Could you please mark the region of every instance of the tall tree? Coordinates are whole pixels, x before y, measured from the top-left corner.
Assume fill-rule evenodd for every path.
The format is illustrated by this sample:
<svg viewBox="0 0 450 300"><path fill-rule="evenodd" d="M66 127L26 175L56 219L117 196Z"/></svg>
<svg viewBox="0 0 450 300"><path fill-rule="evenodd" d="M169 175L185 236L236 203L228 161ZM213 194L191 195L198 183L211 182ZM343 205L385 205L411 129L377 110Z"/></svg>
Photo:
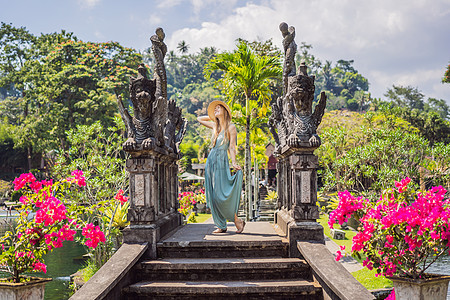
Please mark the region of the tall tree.
<svg viewBox="0 0 450 300"><path fill-rule="evenodd" d="M442 78L442 82L445 83L450 83L450 63L447 67L446 72L445 70L444 77Z"/></svg>
<svg viewBox="0 0 450 300"><path fill-rule="evenodd" d="M399 85L393 85L391 89L390 89L384 94L389 100L393 102L399 106L405 106L411 109L415 109L424 110L424 94L420 91L419 91L417 87L406 86L406 87Z"/></svg>
<svg viewBox="0 0 450 300"><path fill-rule="evenodd" d="M33 153L40 153L66 144L66 131L78 125L91 124L99 119L105 127L112 125L112 118L117 111L115 95L123 94L123 99L127 99L127 89L128 75L135 74L135 69L142 58L140 54L115 42L101 43L80 42L72 33L65 32L45 34L35 37L31 35L23 28L18 28L2 23L0 31L1 62L0 71L0 87L12 89L18 92L15 98L10 97L0 103L0 115L8 117L8 122L14 125L15 147L28 149L29 169ZM10 113L11 112L23 112L21 117ZM5 109L11 106L15 109L5 113Z"/></svg>
<svg viewBox="0 0 450 300"><path fill-rule="evenodd" d="M189 49L189 45L186 43L187 42L183 40L179 42L177 46L178 51L182 54L186 54L187 53Z"/></svg>
<svg viewBox="0 0 450 300"><path fill-rule="evenodd" d="M7 24L2 22L0 28L0 87L2 88L4 97L10 96L23 98L25 95L25 84L20 72L24 65L32 56L31 48L36 39L25 27L16 28L11 24ZM23 106L22 110L25 118L28 114L28 101L18 101L18 106ZM30 144L26 145L29 169L31 167L31 163L32 149Z"/></svg>
<svg viewBox="0 0 450 300"><path fill-rule="evenodd" d="M245 41L238 41L236 50L217 54L205 68L205 76L208 80L216 69L224 72L222 76L218 81L221 88L230 102L238 102L245 106L245 116L246 120L245 129L246 133L245 144L245 162L244 169L245 179L246 203L250 203L251 191L250 176L251 164L250 139L250 126L253 113L256 115L264 115L267 113L272 92L269 86L271 79L279 78L282 73L281 63L278 56L260 56L255 53ZM250 109L252 101L258 103L259 111ZM250 219L250 210L247 213L247 219Z"/></svg>

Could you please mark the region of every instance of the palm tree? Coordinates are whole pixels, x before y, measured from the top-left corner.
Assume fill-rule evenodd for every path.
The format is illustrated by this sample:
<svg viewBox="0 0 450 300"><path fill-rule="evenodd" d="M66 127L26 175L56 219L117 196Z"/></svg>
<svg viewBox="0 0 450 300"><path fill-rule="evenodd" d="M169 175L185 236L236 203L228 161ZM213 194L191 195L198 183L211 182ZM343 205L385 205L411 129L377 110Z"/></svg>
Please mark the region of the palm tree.
<svg viewBox="0 0 450 300"><path fill-rule="evenodd" d="M269 86L271 80L281 76L282 70L279 57L275 56L258 56L250 47L247 41L240 40L237 44L237 49L232 52L226 52L218 54L205 67L205 78L210 79L213 71L220 70L224 72L218 82L225 94L229 102L239 102L245 106L245 128L246 132L245 145L245 162L244 166L246 203L247 204L251 203L251 183L250 185L251 174L250 129L252 114L265 115L268 110L272 92ZM251 211L246 204L247 211L247 220L249 220ZM258 113L256 108L250 109L255 106L259 108Z"/></svg>
<svg viewBox="0 0 450 300"><path fill-rule="evenodd" d="M187 42L183 40L179 42L177 46L178 51L182 54L186 54L187 53L190 46L186 43Z"/></svg>

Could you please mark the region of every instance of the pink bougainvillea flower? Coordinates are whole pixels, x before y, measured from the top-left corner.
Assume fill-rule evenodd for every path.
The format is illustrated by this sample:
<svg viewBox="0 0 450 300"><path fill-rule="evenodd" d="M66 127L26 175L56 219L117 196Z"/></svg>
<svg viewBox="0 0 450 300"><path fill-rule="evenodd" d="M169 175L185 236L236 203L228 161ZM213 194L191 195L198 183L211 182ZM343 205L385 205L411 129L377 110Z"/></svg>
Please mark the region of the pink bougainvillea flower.
<svg viewBox="0 0 450 300"><path fill-rule="evenodd" d="M115 197L114 197L115 199L120 201L121 205L122 205L128 201L128 197L124 196L124 191L121 189L119 189Z"/></svg>
<svg viewBox="0 0 450 300"><path fill-rule="evenodd" d="M336 253L336 255L335 260L338 261L343 257L342 253L339 249Z"/></svg>
<svg viewBox="0 0 450 300"><path fill-rule="evenodd" d="M46 273L47 271L47 266L43 263L41 263L38 259L33 265L33 269L34 271Z"/></svg>
<svg viewBox="0 0 450 300"><path fill-rule="evenodd" d="M384 299L386 300L396 300L395 290L394 288L390 294L389 294L387 298Z"/></svg>
<svg viewBox="0 0 450 300"><path fill-rule="evenodd" d="M411 180L409 177L405 177L407 178L403 179L399 182L396 181L395 184L395 186L401 194L402 193L406 190L408 184L409 184Z"/></svg>
<svg viewBox="0 0 450 300"><path fill-rule="evenodd" d="M73 182L79 185L80 186L86 186L85 178L83 173L82 170L76 170L71 173L71 175L74 177L68 177L66 180Z"/></svg>
<svg viewBox="0 0 450 300"><path fill-rule="evenodd" d="M24 187L27 183L32 183L36 181L36 179L32 173L23 173L17 178L13 181L14 185L14 189L15 191L19 190Z"/></svg>
<svg viewBox="0 0 450 300"><path fill-rule="evenodd" d="M42 183L38 181L33 181L35 182L30 183L30 188L36 193L37 193L41 190L42 186Z"/></svg>
<svg viewBox="0 0 450 300"><path fill-rule="evenodd" d="M29 203L29 199L25 196L21 196L19 200L22 204L27 205Z"/></svg>
<svg viewBox="0 0 450 300"><path fill-rule="evenodd" d="M85 243L85 245L92 248L96 248L99 242L104 242L106 241L104 233L100 230L99 226L95 226L91 223L90 223L85 226L82 231L82 235L87 239Z"/></svg>
<svg viewBox="0 0 450 300"><path fill-rule="evenodd" d="M338 208L330 213L329 220L328 224L331 229L336 221L341 225L349 219L353 213L363 208L367 200L365 200L361 197L356 198L347 191L337 193L340 201L339 200Z"/></svg>

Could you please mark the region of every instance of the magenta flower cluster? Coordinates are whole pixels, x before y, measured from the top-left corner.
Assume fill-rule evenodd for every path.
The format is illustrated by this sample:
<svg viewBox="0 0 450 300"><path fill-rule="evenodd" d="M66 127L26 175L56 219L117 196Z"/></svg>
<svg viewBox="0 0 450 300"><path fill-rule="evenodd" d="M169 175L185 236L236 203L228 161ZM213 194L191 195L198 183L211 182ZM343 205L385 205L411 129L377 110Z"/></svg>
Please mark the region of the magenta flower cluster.
<svg viewBox="0 0 450 300"><path fill-rule="evenodd" d="M205 192L202 188L195 193L191 191L182 192L178 194L178 198L179 204L180 205L179 212L186 216L193 209L193 205L197 204L199 202L204 203L205 201Z"/></svg>
<svg viewBox="0 0 450 300"><path fill-rule="evenodd" d="M99 242L104 242L106 241L104 233L100 230L99 226L94 226L94 225L90 223L89 225L88 223L84 229L83 227L82 234L87 240L85 243L85 245L92 248L96 248Z"/></svg>
<svg viewBox="0 0 450 300"><path fill-rule="evenodd" d="M74 176L55 183L51 180L38 181L33 174L29 173L22 174L14 180L14 189L23 193L20 202L22 206L18 209L19 215L15 232L7 232L0 239L1 250L0 255L0 262L1 268L7 271L11 268L14 281L18 283L20 273L33 271L46 272L46 266L42 260L42 256L53 249L62 247L64 241L73 241L78 229L82 229L82 234L86 239L85 244L89 247L96 248L99 242L105 242L105 236L98 226L87 224L78 216L76 210L69 210L61 199L73 183L81 187L86 185L85 178L81 170L76 170L70 175Z"/></svg>
<svg viewBox="0 0 450 300"><path fill-rule="evenodd" d="M128 201L128 197L124 196L124 191L121 189L119 189L115 197L114 198L119 201L121 205L123 205Z"/></svg>
<svg viewBox="0 0 450 300"><path fill-rule="evenodd" d="M351 253L357 256L364 255L363 265L370 269L375 268L379 274L386 276L404 276L412 278L419 278L438 257L450 252L450 200L445 198L446 191L441 185L424 192L415 192L410 186L411 181L408 177L399 182L395 182L395 188L384 191L378 201L371 202L361 198L356 198L347 191L339 194L340 201L337 209L330 214L329 228L336 222L340 224L347 221L350 216L354 215L360 222L357 235L353 237Z"/></svg>

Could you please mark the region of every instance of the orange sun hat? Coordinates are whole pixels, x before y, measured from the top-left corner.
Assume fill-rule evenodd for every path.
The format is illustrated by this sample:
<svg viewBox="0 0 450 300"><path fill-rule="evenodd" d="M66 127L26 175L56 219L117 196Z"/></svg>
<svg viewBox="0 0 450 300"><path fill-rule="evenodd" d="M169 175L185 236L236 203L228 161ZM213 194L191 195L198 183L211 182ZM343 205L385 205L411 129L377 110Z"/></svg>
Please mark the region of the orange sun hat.
<svg viewBox="0 0 450 300"><path fill-rule="evenodd" d="M207 112L209 117L213 122L215 118L214 110L217 105L222 105L227 111L230 117L230 119L232 115L231 110L228 105L224 102L220 100L214 100L208 105Z"/></svg>

